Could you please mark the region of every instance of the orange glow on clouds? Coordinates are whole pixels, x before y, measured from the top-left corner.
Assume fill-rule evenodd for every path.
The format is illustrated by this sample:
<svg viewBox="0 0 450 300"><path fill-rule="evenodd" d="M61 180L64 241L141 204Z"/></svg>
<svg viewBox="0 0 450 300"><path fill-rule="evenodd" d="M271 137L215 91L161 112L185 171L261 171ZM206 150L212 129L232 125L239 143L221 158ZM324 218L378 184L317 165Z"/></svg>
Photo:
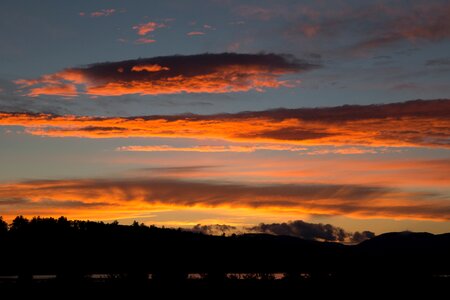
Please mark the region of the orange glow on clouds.
<svg viewBox="0 0 450 300"><path fill-rule="evenodd" d="M156 72L164 70L169 70L169 68L160 66L160 65L155 64L152 64L148 65L136 65L132 67L131 71L139 72L143 71L152 72Z"/></svg>
<svg viewBox="0 0 450 300"><path fill-rule="evenodd" d="M206 54L186 56L169 56L110 63L93 64L82 68L71 68L52 74L44 75L37 79L19 79L14 82L26 91L26 95L33 97L41 95L51 95L68 96L67 90L70 86L70 96L84 94L94 96L116 96L132 94L149 95L189 93L214 93L243 92L252 90L261 91L267 88L292 87L298 84L300 80L280 80L280 76L307 70L318 67L305 62L297 61L273 54L261 54L255 55L245 54L222 53L224 54ZM152 43L156 40L142 37L135 43ZM54 87L67 87L58 89Z"/></svg>
<svg viewBox="0 0 450 300"><path fill-rule="evenodd" d="M279 80L276 78L279 74L269 74L267 70L256 67L252 68L240 68L232 66L228 68L218 69L211 74L188 77L181 75L167 78L143 80L104 82L106 83L100 84L79 72L76 79L68 76L68 72L72 74L77 72L73 70L56 73L45 77L46 78L50 77L55 78L55 83L48 83L46 79L42 80L19 80L15 82L20 84L24 87L38 85L44 85L37 87L32 87L27 95L33 97L41 95L52 95L67 96L67 89L56 89L55 87L62 86L71 87L71 96L76 96L81 93L98 96L117 96L131 94L150 95L188 93L212 93L245 92L254 89L261 92L264 88L293 87L300 81ZM170 70L166 67L156 68L146 68L139 65L134 65L131 70L134 71L156 72ZM152 43L156 41L152 39L143 38L136 41L138 43ZM78 92L75 85L76 84L84 86L85 92Z"/></svg>
<svg viewBox="0 0 450 300"><path fill-rule="evenodd" d="M429 193L400 191L396 189L362 185L310 184L257 184L183 181L171 179L145 178L134 178L132 179L86 179L64 180L45 180L7 183L0 184L0 197L3 214L7 217L18 213L44 215L57 213L67 215L93 210L97 213L100 208L103 213L122 211L145 213L155 209L168 208L217 208L224 209L243 208L255 211L270 211L276 215L285 212L301 214L316 214L339 215L362 218L382 218L450 220L450 203L440 195L433 196Z"/></svg>
<svg viewBox="0 0 450 300"><path fill-rule="evenodd" d="M50 84L45 86L34 88L28 95L33 97L36 96L43 94L55 94L59 95L63 97L73 97L78 95L78 93L75 85L71 84L58 84L60 83L53 85Z"/></svg>
<svg viewBox="0 0 450 300"><path fill-rule="evenodd" d="M450 144L450 100L416 101L375 106L352 106L331 108L282 110L203 116L193 115L132 117L92 117L60 116L44 114L10 113L0 113L0 125L23 126L29 134L42 136L57 137L110 138L145 137L149 138L156 137L210 139L219 139L236 142L257 143L282 143L296 145L350 145L403 147L407 146L438 147L448 148ZM367 114L373 109L372 115Z"/></svg>

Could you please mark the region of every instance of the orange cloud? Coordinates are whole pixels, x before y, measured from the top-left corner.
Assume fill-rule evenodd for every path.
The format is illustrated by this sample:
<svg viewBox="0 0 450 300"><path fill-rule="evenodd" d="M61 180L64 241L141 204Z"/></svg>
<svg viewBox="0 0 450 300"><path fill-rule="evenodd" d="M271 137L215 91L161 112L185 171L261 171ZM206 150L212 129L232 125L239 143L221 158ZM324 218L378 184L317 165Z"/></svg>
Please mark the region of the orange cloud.
<svg viewBox="0 0 450 300"><path fill-rule="evenodd" d="M254 152L258 150L285 151L302 151L306 150L306 148L290 145L269 145L253 145L231 146L214 146L206 145L186 147L175 147L167 145L143 146L125 146L117 148L118 151L145 152L165 152L169 151L176 152L209 152L213 153L218 152L240 152L247 153Z"/></svg>
<svg viewBox="0 0 450 300"><path fill-rule="evenodd" d="M430 100L428 101L413 101L381 105L354 106L308 109L284 109L233 114L157 116L137 117L92 117L60 116L44 114L10 113L0 113L0 125L21 126L26 127L26 132L33 135L57 137L112 138L139 137L158 137L210 139L219 139L231 141L254 143L281 143L297 145L348 145L404 147L411 146L448 148L450 144L450 100Z"/></svg>
<svg viewBox="0 0 450 300"><path fill-rule="evenodd" d="M14 81L22 88L28 90L27 95L31 96L48 95L66 95L67 91L55 88L55 86L76 85L79 90L74 93L96 96L114 96L132 94L150 95L188 93L215 93L242 92L252 90L262 91L266 88L291 87L297 85L299 80L280 80L282 75L310 70L319 66L288 57L272 54L245 54L224 53L220 54L205 54L185 56L171 56L140 59L109 63L93 64L83 68L70 68L53 74L45 75L37 79L21 79ZM151 43L155 41L144 37L135 41L139 43Z"/></svg>
<svg viewBox="0 0 450 300"><path fill-rule="evenodd" d="M203 35L206 33L199 31L191 31L193 32L188 32L187 35L190 36L194 36Z"/></svg>
<svg viewBox="0 0 450 300"><path fill-rule="evenodd" d="M43 94L56 94L65 97L74 97L78 95L77 87L73 84L69 84L59 83L57 84L49 84L45 86L34 88L28 95L32 97L34 97Z"/></svg>
<svg viewBox="0 0 450 300"><path fill-rule="evenodd" d="M147 34L156 30L156 29L166 27L166 25L164 24L153 22L148 22L146 23L145 23L133 26L132 29L136 30L138 34L139 35L143 36Z"/></svg>
<svg viewBox="0 0 450 300"><path fill-rule="evenodd" d="M164 70L169 70L169 68L160 66L160 65L155 64L151 64L149 65L137 65L132 67L131 70L132 71L140 72L143 71L152 72L156 72Z"/></svg>
<svg viewBox="0 0 450 300"><path fill-rule="evenodd" d="M210 208L245 208L253 210L269 210L276 214L286 211L302 214L317 214L340 215L364 218L378 218L382 217L414 219L450 220L450 200L441 195L427 192L409 192L383 187L356 185L316 184L246 184L184 181L171 179L156 179L136 178L132 179L86 179L64 180L45 180L5 183L0 184L0 204L5 215L29 214L46 215L55 211L62 213L101 207L103 213L119 211L132 213L138 211L143 213L158 208L185 208L189 207Z"/></svg>

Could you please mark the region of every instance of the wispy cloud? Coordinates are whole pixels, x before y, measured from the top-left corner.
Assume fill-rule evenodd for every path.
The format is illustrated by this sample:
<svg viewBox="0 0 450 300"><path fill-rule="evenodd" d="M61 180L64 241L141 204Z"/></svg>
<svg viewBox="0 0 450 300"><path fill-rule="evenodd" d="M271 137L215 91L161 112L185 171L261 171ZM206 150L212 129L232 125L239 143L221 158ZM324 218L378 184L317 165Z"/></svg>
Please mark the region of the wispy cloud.
<svg viewBox="0 0 450 300"><path fill-rule="evenodd" d="M360 106L356 105L327 108L282 109L256 112L246 112L234 114L202 115L148 116L123 118L119 117L84 117L21 113L0 113L0 126L26 126L26 132L33 135L61 137L108 138L146 137L206 138L251 143L281 143L304 146L309 145L326 145L337 146L352 145L384 147L389 146L402 147L409 146L449 148L450 144L450 100L432 100L424 101L419 100L400 103Z"/></svg>
<svg viewBox="0 0 450 300"><path fill-rule="evenodd" d="M331 42L340 45L346 45L344 51L353 54L360 54L375 49L392 46L401 43L407 43L438 42L450 38L450 22L448 16L450 12L450 6L448 1L433 0L429 1L383 1L364 1L355 5L347 1L333 2L332 6L329 1L317 1L310 3L301 2L285 4L276 2L269 2L254 4L237 5L232 9L239 17L261 21L284 24L284 35L290 39L308 39L311 44L315 40Z"/></svg>
<svg viewBox="0 0 450 300"><path fill-rule="evenodd" d="M140 38L135 41L136 44L148 44L155 43L156 41L156 40L149 38L148 38L142 37L144 38Z"/></svg>
<svg viewBox="0 0 450 300"><path fill-rule="evenodd" d="M439 190L446 189L450 180L450 174L448 170L450 166L450 160L446 159L423 160L407 159L407 155L397 155L393 159L390 155L377 154L373 157L341 155L333 155L302 157L296 159L288 155L269 160L264 157L256 157L236 156L231 160L227 160L226 166L206 169L190 172L188 178L193 179L215 179L240 178L244 180L261 181L268 180L279 183L288 182L294 183L310 181L334 184L350 184L377 185L408 188L412 186L433 190ZM218 165L223 163L222 158L218 156L215 160L209 157L212 164ZM198 160L194 158L191 162L205 162L202 159ZM174 161L173 156L168 163ZM396 150L389 147L389 150ZM140 157L137 161L143 160ZM178 174L169 174L176 176Z"/></svg>
<svg viewBox="0 0 450 300"><path fill-rule="evenodd" d="M247 153L254 152L259 150L282 151L303 151L307 148L290 145L269 145L244 145L219 146L205 145L185 147L177 147L166 145L161 145L141 146L137 145L133 146L123 146L116 149L118 151L145 152L169 152L167 151L176 152L207 152L211 153L224 152L240 152Z"/></svg>
<svg viewBox="0 0 450 300"><path fill-rule="evenodd" d="M110 16L117 12L117 10L113 8L110 8L106 9L101 9L97 11L93 11L89 13L84 12L80 12L79 15L83 17L88 15L91 17L105 17Z"/></svg>
<svg viewBox="0 0 450 300"><path fill-rule="evenodd" d="M155 31L156 29L166 27L166 25L162 23L152 22L153 21L145 23L144 23L133 26L132 29L136 30L138 34L139 35L143 36L147 35L147 34Z"/></svg>
<svg viewBox="0 0 450 300"><path fill-rule="evenodd" d="M401 7L375 6L371 8L372 15L366 16L373 19L375 14L382 12L389 17L383 22L373 22L373 26L370 30L369 37L354 46L354 51L363 51L367 49L377 48L387 46L397 42L406 41L414 42L422 40L429 41L437 41L450 38L450 19L447 17L450 12L450 4L445 3L414 4L410 7L402 9Z"/></svg>
<svg viewBox="0 0 450 300"><path fill-rule="evenodd" d="M368 148L370 149L364 148L351 147L347 148L329 149L310 150L312 151L305 152L307 153L305 154L311 155L315 155L334 154L350 155L359 154L372 154L379 153L379 150L372 148Z"/></svg>
<svg viewBox="0 0 450 300"><path fill-rule="evenodd" d="M69 89L71 97L77 89L79 94L86 94L94 96L114 96L130 94L150 95L188 93L214 93L243 92L251 90L261 91L267 88L291 87L297 84L299 80L285 80L279 79L282 75L307 71L320 66L288 56L273 54L247 54L223 53L221 54L177 55L93 64L83 67L66 69L60 72L43 76L37 79L22 79L14 81L22 88L28 90L27 95L31 96L46 95L67 95ZM137 67L143 65L157 65L161 67L159 71L143 69L139 72L135 71ZM151 43L155 40L144 37L136 41L140 43Z"/></svg>

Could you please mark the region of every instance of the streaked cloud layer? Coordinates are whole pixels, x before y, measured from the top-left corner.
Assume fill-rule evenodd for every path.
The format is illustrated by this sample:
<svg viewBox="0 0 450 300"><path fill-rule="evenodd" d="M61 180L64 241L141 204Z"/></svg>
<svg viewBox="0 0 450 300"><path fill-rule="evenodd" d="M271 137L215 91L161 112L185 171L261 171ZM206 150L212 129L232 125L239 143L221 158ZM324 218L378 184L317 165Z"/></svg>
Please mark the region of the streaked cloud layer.
<svg viewBox="0 0 450 300"><path fill-rule="evenodd" d="M337 157L333 154L319 157L315 156L283 155L268 161L266 154L257 158L250 154L240 156L238 152L222 166L224 156L216 155L216 160L211 160L209 165L201 165L204 160L204 156L191 157L186 154L181 158L174 161L177 157L174 153L168 161L159 162L173 167L139 169L131 173L136 175L151 174L160 177L168 177L181 179L186 178L193 180L215 180L219 181L236 180L241 180L245 182L270 182L279 184L286 183L300 184L307 182L319 182L324 184L360 185L381 186L396 188L407 189L412 186L426 190L432 190L447 191L450 180L450 159L432 160L416 160L401 158L388 158L389 155L376 154L369 156L360 155L356 156L348 155ZM196 165L183 165L179 167L180 162L185 164L186 160ZM135 162L143 161L143 157L139 157ZM134 160L126 160L125 163L132 163ZM404 156L409 156L405 152Z"/></svg>
<svg viewBox="0 0 450 300"><path fill-rule="evenodd" d="M444 195L436 193L416 191L406 191L380 186L341 184L265 184L221 182L209 182L154 178L134 178L122 179L113 179L40 180L5 183L0 184L0 204L5 215L15 215L19 206L23 214L36 214L45 215L57 213L71 214L70 209L74 209L76 213L80 213L82 208L100 207L104 212L125 211L147 211L163 207L180 208L187 207L220 208L246 208L256 210L269 210L274 214L286 211L302 214L315 214L338 215L366 218L385 217L415 219L450 220L450 199Z"/></svg>
<svg viewBox="0 0 450 300"><path fill-rule="evenodd" d="M267 142L303 145L350 145L403 147L407 146L448 148L450 144L450 100L418 101L400 103L360 106L354 105L326 108L283 109L255 112L246 112L234 114L153 116L131 117L93 117L61 116L45 114L13 113L0 113L0 125L23 126L29 134L42 136L59 137L110 138L145 137L149 138L156 137L214 139L252 143L259 142Z"/></svg>
<svg viewBox="0 0 450 300"><path fill-rule="evenodd" d="M292 87L297 84L298 80L279 79L283 75L305 71L319 67L317 65L296 59L291 56L272 54L239 54L233 53L164 56L115 62L96 63L83 67L69 68L57 73L45 75L36 79L20 79L15 81L25 92L28 96L53 95L71 97L83 94L94 96L117 96L130 94L149 95L190 93L214 93L243 92L251 90L261 91L267 88ZM153 22L134 27L141 36L161 26ZM141 43L155 42L153 39L140 38Z"/></svg>

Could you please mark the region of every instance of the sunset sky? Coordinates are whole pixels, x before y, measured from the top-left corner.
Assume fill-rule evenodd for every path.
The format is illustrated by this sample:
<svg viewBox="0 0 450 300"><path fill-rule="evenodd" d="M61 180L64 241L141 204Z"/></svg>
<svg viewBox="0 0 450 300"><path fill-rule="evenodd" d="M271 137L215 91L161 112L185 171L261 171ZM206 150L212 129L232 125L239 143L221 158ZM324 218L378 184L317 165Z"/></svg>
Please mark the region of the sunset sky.
<svg viewBox="0 0 450 300"><path fill-rule="evenodd" d="M300 220L313 223L327 223L353 231L369 230L378 233L407 230L440 233L450 231L450 4L446 0L410 1L299 1L180 0L176 1L41 1L1 0L0 8L0 216L9 221L16 216L46 216L109 221L117 220L125 225L136 221L157 225L191 227L197 224L224 224L241 227Z"/></svg>

